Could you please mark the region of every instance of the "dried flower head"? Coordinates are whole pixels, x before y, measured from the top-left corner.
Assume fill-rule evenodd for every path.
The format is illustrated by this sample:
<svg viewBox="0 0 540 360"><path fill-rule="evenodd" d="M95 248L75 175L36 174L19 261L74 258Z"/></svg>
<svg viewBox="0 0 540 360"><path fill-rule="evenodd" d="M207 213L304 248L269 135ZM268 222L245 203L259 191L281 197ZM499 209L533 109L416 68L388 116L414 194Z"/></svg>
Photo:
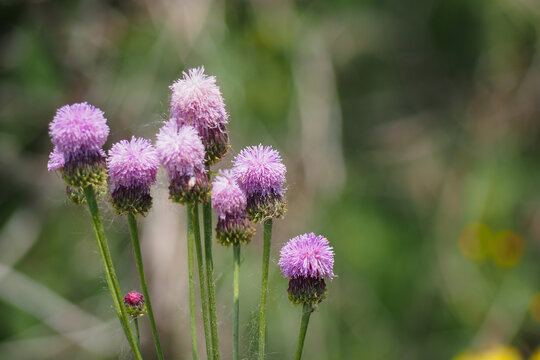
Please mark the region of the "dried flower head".
<svg viewBox="0 0 540 360"><path fill-rule="evenodd" d="M152 203L152 199L150 195L150 186L155 183L159 164L157 153L149 140L141 138L132 137L131 141L123 140L113 145L109 152L109 156L107 162L112 189L111 195L113 204L118 213L127 213L140 214L144 215L150 208Z"/></svg>
<svg viewBox="0 0 540 360"><path fill-rule="evenodd" d="M242 190L246 194L248 215L255 221L261 221L267 218L281 218L286 210L285 209L286 204L283 196L286 168L283 164L279 153L270 146L257 145L245 148L238 154L234 160L233 174L237 183Z"/></svg>
<svg viewBox="0 0 540 360"><path fill-rule="evenodd" d="M322 236L310 233L297 236L284 245L280 253L279 266L284 277L290 278L288 292L290 301L296 304L306 304L312 306L318 303L324 299L326 295L326 286L324 278L332 279L334 276L333 270L334 258L334 253L327 239Z"/></svg>
<svg viewBox="0 0 540 360"><path fill-rule="evenodd" d="M228 121L228 115L226 111L224 101L219 88L216 84L216 78L213 76L208 76L204 74L204 67L189 69L188 72L183 72L183 77L175 82L170 87L172 92L171 99L171 115L177 121L179 126L188 125L194 126L201 137L206 149L206 161L211 164L216 162L227 152L228 146L228 135L226 129L226 125Z"/></svg>
<svg viewBox="0 0 540 360"><path fill-rule="evenodd" d="M210 189L210 184L204 166L204 158L205 154L204 147L199 136L196 131L192 126L179 126L175 121L170 120L161 128L157 136L156 147L160 161L167 171L170 181L170 198L177 202L191 204L207 200Z"/></svg>
<svg viewBox="0 0 540 360"><path fill-rule="evenodd" d="M72 189L80 188L88 186L94 186L101 192L100 188L104 188L107 176L105 165L105 154L101 149L107 138L109 129L102 111L86 103L79 103L71 105L66 105L57 110L56 114L49 126L49 133L55 148L49 158L48 171L60 170L64 179Z"/></svg>
<svg viewBox="0 0 540 360"><path fill-rule="evenodd" d="M227 246L240 243L246 244L250 241L254 234L255 230L246 216L246 209L247 201L245 195L236 183L230 170L223 170L220 175L216 176L212 184L212 207L216 210L218 217L218 221L216 229L216 237L221 244Z"/></svg>
<svg viewBox="0 0 540 360"><path fill-rule="evenodd" d="M144 296L137 292L133 291L126 294L124 298L124 304L128 313L132 317L137 317L141 316L146 312L145 301Z"/></svg>

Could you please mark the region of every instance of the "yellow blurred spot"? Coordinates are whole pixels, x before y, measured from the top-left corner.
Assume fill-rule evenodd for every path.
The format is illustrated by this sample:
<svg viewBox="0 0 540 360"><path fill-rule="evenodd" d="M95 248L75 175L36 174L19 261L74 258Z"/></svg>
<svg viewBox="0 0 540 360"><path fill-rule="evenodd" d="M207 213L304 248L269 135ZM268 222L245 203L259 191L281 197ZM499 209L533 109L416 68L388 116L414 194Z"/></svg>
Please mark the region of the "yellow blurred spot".
<svg viewBox="0 0 540 360"><path fill-rule="evenodd" d="M532 317L535 321L540 323L540 291L537 291L533 296L530 305L530 312ZM540 356L539 354L538 359L540 360ZM540 350L540 348L537 352L537 354Z"/></svg>
<svg viewBox="0 0 540 360"><path fill-rule="evenodd" d="M530 360L540 360L540 347L536 349L534 353L533 353L529 359Z"/></svg>
<svg viewBox="0 0 540 360"><path fill-rule="evenodd" d="M513 267L519 262L523 254L524 248L524 240L520 235L513 231L509 230L505 230L496 234L493 241L493 261L498 265L502 267Z"/></svg>
<svg viewBox="0 0 540 360"><path fill-rule="evenodd" d="M453 360L523 360L520 354L515 348L504 346L496 346L486 350L478 351L467 351L453 358Z"/></svg>
<svg viewBox="0 0 540 360"><path fill-rule="evenodd" d="M486 258L490 252L490 243L493 236L492 232L484 223L474 222L467 225L462 231L459 238L459 247L464 256L473 260L481 260Z"/></svg>

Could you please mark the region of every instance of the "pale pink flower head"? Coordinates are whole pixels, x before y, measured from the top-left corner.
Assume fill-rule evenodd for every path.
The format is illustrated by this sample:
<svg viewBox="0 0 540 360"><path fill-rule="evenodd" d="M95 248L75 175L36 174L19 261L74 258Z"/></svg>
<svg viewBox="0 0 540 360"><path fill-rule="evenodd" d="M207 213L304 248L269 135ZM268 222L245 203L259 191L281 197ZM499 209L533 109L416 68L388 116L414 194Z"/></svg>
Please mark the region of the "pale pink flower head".
<svg viewBox="0 0 540 360"><path fill-rule="evenodd" d="M184 126L179 126L174 120L168 120L157 135L156 147L160 161L167 171L170 178L180 175L194 175L196 171L204 171L204 162L205 150L200 137L194 127L188 125Z"/></svg>
<svg viewBox="0 0 540 360"><path fill-rule="evenodd" d="M149 186L155 183L159 164L157 153L149 140L141 138L132 137L131 141L122 140L111 147L107 161L110 179L112 184L118 186Z"/></svg>
<svg viewBox="0 0 540 360"><path fill-rule="evenodd" d="M227 214L233 216L245 214L247 202L245 195L236 183L230 170L222 170L214 179L212 186L212 206L216 211L219 218L225 218Z"/></svg>
<svg viewBox="0 0 540 360"><path fill-rule="evenodd" d="M172 92L171 97L171 117L176 120L179 126L190 125L195 128L201 137L206 150L206 159L209 164L216 163L227 151L228 147L228 136L226 128L228 121L228 115L226 111L224 101L220 90L216 83L216 77L204 75L204 67L190 69L183 73L183 77L174 82L170 87Z"/></svg>
<svg viewBox="0 0 540 360"><path fill-rule="evenodd" d="M194 204L200 202L207 201L210 189L210 183L204 167L205 150L200 138L194 127L188 125L180 126L175 120L170 120L161 128L157 136L156 147L160 161L167 171L170 181L169 191L171 200L184 204Z"/></svg>
<svg viewBox="0 0 540 360"><path fill-rule="evenodd" d="M218 218L216 229L216 236L219 243L226 246L240 243L245 244L249 243L255 232L254 228L246 215L246 211L247 201L244 193L237 184L230 170L223 170L215 178L212 184L212 207L216 210Z"/></svg>
<svg viewBox="0 0 540 360"><path fill-rule="evenodd" d="M171 113L180 125L192 125L198 129L203 128L214 128L228 123L228 115L226 111L224 101L220 90L216 83L216 77L204 75L204 67L189 69L187 73L183 71L183 77L174 82L170 87L172 92L171 99Z"/></svg>

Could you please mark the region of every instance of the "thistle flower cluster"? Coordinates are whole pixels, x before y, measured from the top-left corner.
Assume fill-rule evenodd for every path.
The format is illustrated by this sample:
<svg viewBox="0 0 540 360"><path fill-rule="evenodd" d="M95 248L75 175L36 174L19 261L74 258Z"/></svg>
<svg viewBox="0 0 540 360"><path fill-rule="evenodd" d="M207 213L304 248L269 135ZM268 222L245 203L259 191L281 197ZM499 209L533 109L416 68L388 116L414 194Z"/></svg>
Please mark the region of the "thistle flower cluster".
<svg viewBox="0 0 540 360"><path fill-rule="evenodd" d="M286 168L283 164L279 153L270 146L259 145L245 148L241 151L234 160L233 174L238 185L246 195L247 201L247 214L255 222L263 221L268 218L282 218L286 210L286 202L284 198L284 187Z"/></svg>
<svg viewBox="0 0 540 360"><path fill-rule="evenodd" d="M200 137L194 127L189 125L179 126L176 121L170 120L164 124L157 135L156 147L160 161L166 170L170 181L169 191L171 200L184 204L193 204L206 201L210 191L210 183L204 166L205 152L205 148Z"/></svg>
<svg viewBox="0 0 540 360"><path fill-rule="evenodd" d="M212 207L217 211L218 221L216 229L217 240L223 245L228 246L232 244L245 244L249 243L255 232L255 230L246 215L246 207L247 203L246 196L238 186L230 170L223 170L214 180L212 184Z"/></svg>
<svg viewBox="0 0 540 360"><path fill-rule="evenodd" d="M152 198L150 194L150 188L156 181L157 172L159 167L159 162L157 152L149 140L132 137L131 141L123 140L113 145L109 153L107 163L111 185L111 200L113 205L117 212L125 214L129 213L145 215L152 205Z"/></svg>
<svg viewBox="0 0 540 360"><path fill-rule="evenodd" d="M125 295L123 300L128 314L133 318L136 318L142 316L146 313L146 309L145 300L143 295L135 291L131 291Z"/></svg>
<svg viewBox="0 0 540 360"><path fill-rule="evenodd" d="M79 204L93 197L93 193L84 190L91 187L104 193L109 178L111 203L118 214L145 215L152 207L151 186L155 184L160 163L165 169L169 179L169 197L175 202L190 205L211 201L217 216L216 236L219 243L226 246L248 244L256 232L252 222L265 221L265 229L273 224L266 220L282 218L286 212L285 185L286 168L279 153L270 146L257 145L245 148L234 158L231 170L223 170L212 180L209 168L225 155L229 147L229 137L227 131L228 116L221 93L214 76L206 76L203 67L189 70L171 86L170 119L163 124L156 136L155 146L147 139L133 137L129 140L122 140L112 146L107 156L102 148L110 134L103 111L84 102L60 107L50 124L49 131L54 147L49 157L48 170L60 172L67 185L66 191L70 199ZM284 277L290 278L288 292L290 300L295 304L314 306L324 299L327 291L325 279L333 279L334 253L326 238L310 233L292 238L281 250L279 265ZM144 295L130 291L123 299L125 308L132 318L142 316L147 310ZM268 270L271 231L265 231L265 255L262 268ZM94 201L88 201L95 223L98 227L99 212ZM238 275L240 248L235 246L235 270ZM122 310L118 289L114 295L116 307ZM261 305L260 329L264 329L264 305ZM104 260L106 272L110 276L111 264ZM153 319L151 302L148 297L149 318ZM259 344L264 344L264 333L260 332ZM130 215L130 231L136 228ZM209 221L205 221L205 231L210 231ZM262 285L262 292L266 297L266 285ZM211 254L206 260L206 264L211 264ZM215 313L210 323L215 324ZM194 216L193 223L200 221Z"/></svg>
<svg viewBox="0 0 540 360"><path fill-rule="evenodd" d="M208 76L204 74L204 67L190 69L187 73L183 71L183 77L174 82L170 87L172 92L171 99L171 115L179 126L189 125L193 126L201 137L206 150L205 159L208 164L213 164L220 160L225 154L229 147L228 141L229 141L226 125L228 122L228 115L226 111L224 101L219 88L216 84L216 78L213 76Z"/></svg>
<svg viewBox="0 0 540 360"><path fill-rule="evenodd" d="M105 166L105 154L102 148L107 139L109 131L103 112L97 108L84 102L60 107L49 126L49 131L54 147L49 157L48 167L49 171L59 170L67 184L66 190L69 198L78 204L82 201L82 188L90 186L101 188L105 185L107 174Z"/></svg>
<svg viewBox="0 0 540 360"><path fill-rule="evenodd" d="M334 258L334 253L328 241L325 237L312 233L297 236L284 245L280 253L279 266L284 277L290 278L288 292L290 301L294 304L305 304L313 306L322 301L326 296L326 289L325 278L332 279L334 276L333 270Z"/></svg>

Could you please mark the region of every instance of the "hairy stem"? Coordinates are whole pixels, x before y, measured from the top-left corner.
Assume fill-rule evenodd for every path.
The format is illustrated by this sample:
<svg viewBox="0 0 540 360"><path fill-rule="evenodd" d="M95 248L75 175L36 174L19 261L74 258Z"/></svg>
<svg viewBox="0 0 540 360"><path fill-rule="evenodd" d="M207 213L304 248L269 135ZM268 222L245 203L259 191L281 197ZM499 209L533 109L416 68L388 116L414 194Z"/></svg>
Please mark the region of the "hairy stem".
<svg viewBox="0 0 540 360"><path fill-rule="evenodd" d="M155 321L153 310L145 276L143 262L140 245L137 224L135 216L131 212L128 216L128 220L130 232L139 276L142 290L145 299L153 337L159 360L164 360L164 357L159 338L157 327ZM136 321L136 325L138 329L138 324Z"/></svg>
<svg viewBox="0 0 540 360"><path fill-rule="evenodd" d="M264 221L264 232L263 236L264 240L263 247L262 273L261 292L259 320L259 328L258 359L263 360L265 351L266 327L266 302L268 283L268 273L272 231L272 219L268 219Z"/></svg>
<svg viewBox="0 0 540 360"><path fill-rule="evenodd" d="M310 316L313 310L311 306L304 304L303 309L303 313L301 321L301 325L299 335L297 348L295 358L295 360L300 360L302 354L304 342L306 335L307 329L309 322Z"/></svg>
<svg viewBox="0 0 540 360"><path fill-rule="evenodd" d="M137 360L143 360L131 328L126 310L122 302L122 295L110 253L102 222L100 216L99 209L96 200L94 190L92 186L84 187L84 192L92 220L93 227L100 255L101 256L108 285L113 301L116 312L134 355Z"/></svg>
<svg viewBox="0 0 540 360"><path fill-rule="evenodd" d="M136 331L137 344L140 350L141 345L140 338L140 332L139 328L138 319L136 316L134 319L135 332Z"/></svg>
<svg viewBox="0 0 540 360"><path fill-rule="evenodd" d="M239 279L240 257L240 244L233 244L234 264L234 278L233 283L234 305L234 312L233 335L233 360L238 360L239 353L238 349L239 335Z"/></svg>
<svg viewBox="0 0 540 360"><path fill-rule="evenodd" d="M189 288L189 294L191 329L192 350L193 358L194 360L198 360L197 340L196 333L196 321L195 304L194 281L194 269L193 248L195 240L193 224L192 219L192 206L188 205L186 211L187 209L187 236L188 266Z"/></svg>
<svg viewBox="0 0 540 360"><path fill-rule="evenodd" d="M211 360L213 351L210 330L210 324L208 316L208 300L206 290L206 279L204 269L202 253L201 234L200 235L199 216L198 205L196 205L191 207L191 216L194 230L197 261L198 265L199 279L201 302L205 338L207 358Z"/></svg>
<svg viewBox="0 0 540 360"><path fill-rule="evenodd" d="M206 274L207 280L207 286L209 302L210 323L212 339L213 351L214 359L220 360L219 341L217 323L216 307L215 292L215 288L213 270L212 245L212 218L211 199L209 198L207 202L203 204L203 217L204 233L205 255Z"/></svg>

